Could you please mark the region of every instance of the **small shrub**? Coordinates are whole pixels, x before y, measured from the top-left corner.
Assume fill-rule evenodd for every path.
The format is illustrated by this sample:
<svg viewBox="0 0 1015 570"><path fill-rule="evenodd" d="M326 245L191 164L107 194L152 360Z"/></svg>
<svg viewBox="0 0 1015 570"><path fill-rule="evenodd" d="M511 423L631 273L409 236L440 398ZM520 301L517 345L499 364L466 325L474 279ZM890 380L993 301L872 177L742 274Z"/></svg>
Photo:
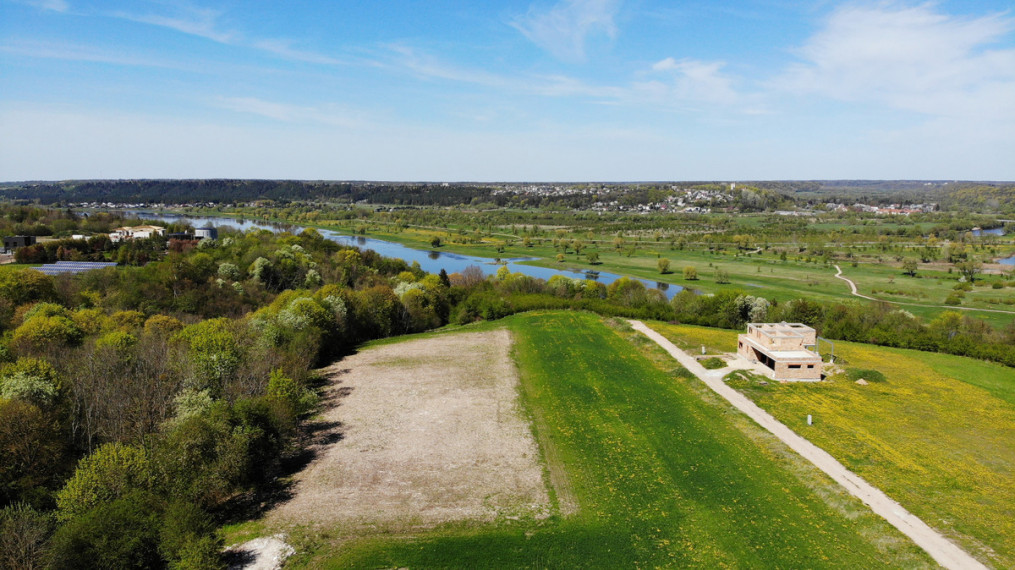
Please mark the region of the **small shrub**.
<svg viewBox="0 0 1015 570"><path fill-rule="evenodd" d="M871 369L847 368L845 372L846 376L849 380L854 382L858 380L862 379L868 382L877 383L881 383L886 381L885 376L879 371Z"/></svg>
<svg viewBox="0 0 1015 570"><path fill-rule="evenodd" d="M703 367L709 370L714 370L724 368L728 365L722 358L716 357L711 357L706 359L701 360L700 363Z"/></svg>

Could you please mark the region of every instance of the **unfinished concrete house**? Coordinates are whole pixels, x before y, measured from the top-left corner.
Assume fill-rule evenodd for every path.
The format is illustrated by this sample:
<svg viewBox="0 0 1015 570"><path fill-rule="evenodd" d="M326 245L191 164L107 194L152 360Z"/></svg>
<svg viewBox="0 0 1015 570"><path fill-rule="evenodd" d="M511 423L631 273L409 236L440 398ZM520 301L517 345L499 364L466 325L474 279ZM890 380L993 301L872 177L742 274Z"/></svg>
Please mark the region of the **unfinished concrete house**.
<svg viewBox="0 0 1015 570"><path fill-rule="evenodd" d="M821 379L822 363L820 355L815 351L817 340L815 329L800 323L783 323L751 323L747 325L747 333L738 336L738 353L751 361L760 363L772 371L770 375L774 380L800 381L817 381Z"/></svg>

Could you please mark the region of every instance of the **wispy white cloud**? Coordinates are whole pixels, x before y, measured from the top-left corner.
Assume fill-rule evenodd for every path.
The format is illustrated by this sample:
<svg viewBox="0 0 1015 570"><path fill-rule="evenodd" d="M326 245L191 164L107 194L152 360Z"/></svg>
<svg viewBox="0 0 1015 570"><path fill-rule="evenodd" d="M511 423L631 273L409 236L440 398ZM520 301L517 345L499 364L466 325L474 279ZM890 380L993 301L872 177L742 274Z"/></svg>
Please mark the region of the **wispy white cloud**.
<svg viewBox="0 0 1015 570"><path fill-rule="evenodd" d="M458 66L440 59L432 54L402 45L387 46L390 53L384 59L388 68L407 72L424 79L450 81L510 92L557 98L582 98L605 104L649 105L670 109L710 106L714 107L745 103L748 98L737 92L734 79L723 72L724 63L686 59L678 60L668 58L654 64L649 72L662 79L636 80L615 84L594 83L564 74L499 74L480 69Z"/></svg>
<svg viewBox="0 0 1015 570"><path fill-rule="evenodd" d="M1015 20L1003 13L974 18L959 17L940 12L934 4L907 6L894 3L873 5L849 5L835 10L820 29L797 52L801 60L773 82L774 87L793 92L812 93L839 100L885 104L897 109L941 116L1015 119L1015 49L991 49L1015 29Z"/></svg>
<svg viewBox="0 0 1015 570"><path fill-rule="evenodd" d="M126 12L117 12L112 15L116 17L132 21L166 28L186 34L204 38L220 43L227 44L234 43L239 37L239 33L221 30L218 21L222 12L215 10L188 6L177 8L178 13L173 15L157 14L137 14Z"/></svg>
<svg viewBox="0 0 1015 570"><path fill-rule="evenodd" d="M59 12L64 13L70 11L70 4L65 0L15 0L19 3L26 5L35 7L44 10Z"/></svg>
<svg viewBox="0 0 1015 570"><path fill-rule="evenodd" d="M687 58L677 60L671 57L652 64L652 71L673 76L669 81L656 80L638 84L639 88L655 93L660 99L667 99L676 104L698 103L725 104L737 103L741 98L734 86L733 79L722 71L726 62L716 61L704 61Z"/></svg>
<svg viewBox="0 0 1015 570"><path fill-rule="evenodd" d="M311 51L303 50L293 47L291 42L286 40L270 39L258 40L251 43L252 47L278 56L286 60L327 65L339 65L349 63L345 60Z"/></svg>
<svg viewBox="0 0 1015 570"><path fill-rule="evenodd" d="M530 40L559 59L571 62L580 62L586 59L587 40L594 34L603 34L612 39L616 36L617 27L614 21L620 7L620 0L561 0L551 8L539 8L533 5L527 13L514 19L511 24Z"/></svg>
<svg viewBox="0 0 1015 570"><path fill-rule="evenodd" d="M480 69L464 67L452 64L442 60L431 54L402 44L385 45L386 53L381 55L382 65L388 68L406 71L418 77L426 79L438 79L479 85L495 88L503 88L511 86L511 80L507 76Z"/></svg>
<svg viewBox="0 0 1015 570"><path fill-rule="evenodd" d="M120 52L115 52L91 46L74 43L13 40L0 45L0 52L25 57L71 61L80 61L129 66L175 68L180 69L182 66L164 60Z"/></svg>
<svg viewBox="0 0 1015 570"><path fill-rule="evenodd" d="M222 97L214 101L215 106L239 113L250 114L275 120L281 122L344 128L350 129L363 127L368 123L361 118L363 113L354 113L335 107L328 107L304 106L274 101L268 101L253 97Z"/></svg>
<svg viewBox="0 0 1015 570"><path fill-rule="evenodd" d="M186 5L173 4L171 8L172 13L151 13L141 14L126 12L117 12L110 15L114 17L136 22L167 28L185 34L203 38L222 44L252 48L286 60L326 65L339 65L349 63L345 60L324 54L295 47L291 41L277 38L253 38L239 31L229 29L221 23L223 11Z"/></svg>

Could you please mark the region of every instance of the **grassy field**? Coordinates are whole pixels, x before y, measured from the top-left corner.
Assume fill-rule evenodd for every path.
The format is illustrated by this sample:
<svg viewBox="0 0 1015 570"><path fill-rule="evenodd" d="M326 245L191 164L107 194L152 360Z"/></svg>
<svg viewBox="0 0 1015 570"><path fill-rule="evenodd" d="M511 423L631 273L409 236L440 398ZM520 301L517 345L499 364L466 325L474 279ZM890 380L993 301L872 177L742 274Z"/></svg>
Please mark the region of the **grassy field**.
<svg viewBox="0 0 1015 570"><path fill-rule="evenodd" d="M1001 569L1015 566L1015 369L961 357L841 342L835 344L836 362L848 369L877 370L886 380L862 386L840 376L823 383L761 384L742 380L730 382L771 414L821 447L931 525L950 536L978 558ZM697 327L654 324L655 329L676 342L692 348L704 344L717 351L735 351L737 333ZM806 426L806 415L813 414L814 426Z"/></svg>
<svg viewBox="0 0 1015 570"><path fill-rule="evenodd" d="M571 248L562 263L556 261L558 251L549 238L532 240L529 248L506 227L480 239L474 235L462 236L455 227L442 228L413 226L406 228L374 219L336 220L319 219L308 225L353 234L362 231L364 235L424 250L431 249L431 240L437 236L443 243L441 250L490 258L535 258L527 264L553 268L579 270L594 269L698 289L706 293L733 288L780 301L804 297L820 301L856 300L845 282L835 278L835 267L814 257L789 255L784 262L779 256L781 246L760 252L710 251L700 245L677 249L667 241L627 238L626 245L617 250L612 243L614 236L608 233L590 234L583 232L566 237L584 240L586 247L579 255ZM921 267L916 278L904 276L897 262L874 262L872 257L854 267L844 262L839 263L845 274L856 282L861 294L896 303L915 315L930 319L951 308L942 306L959 277L940 268ZM966 313L1000 328L1015 320L1015 306L1003 303L1012 297L1010 287L995 290L987 286L978 286L965 295L961 305ZM700 279L692 281L683 280L684 266L695 266ZM671 260L671 273L661 274L656 266L660 257ZM715 273L720 270L729 274L729 284L716 284ZM591 265L584 255L590 252L599 253L599 264ZM984 276L983 284L1002 280L999 275ZM758 217L744 216L743 220L759 221ZM629 256L628 245L637 246ZM211 216L222 212L202 212Z"/></svg>
<svg viewBox="0 0 1015 570"><path fill-rule="evenodd" d="M309 550L296 565L308 567L579 567L586 568L683 567L722 568L745 567L932 567L927 557L893 529L750 422L701 390L700 384L639 335L610 328L593 315L568 313L532 313L505 319L516 338L516 360L521 371L522 399L540 443L556 514L539 520L500 520L494 524L460 523L410 535L341 536L341 530L320 532L311 541L296 535L295 541Z"/></svg>
<svg viewBox="0 0 1015 570"><path fill-rule="evenodd" d="M443 231L416 228L398 231L387 231L382 227L371 226L367 235L429 250L432 237L441 237L446 243L441 248L449 251L493 258L535 257L526 263L550 268L595 269L714 292L726 288L736 288L781 302L802 297L822 301L856 300L845 282L834 277L836 270L832 264L813 259L809 261L791 256L785 261L780 260L775 250L759 253L712 252L692 248L677 250L665 242L641 242L632 256L611 246L606 236L588 246L580 255L571 250L562 264L556 261L557 250L548 242L535 241L533 247L525 247L510 236L497 236L479 244L456 243ZM957 282L958 275L922 267L915 277L904 276L898 264L861 262L855 267L840 261L844 274L855 281L861 294L900 304L909 312L930 320L949 308L943 304ZM981 285L966 293L961 306L972 316L985 320L995 327L1005 326L1015 318L1015 306L1003 303L1011 297L1011 288L991 289L987 284L1000 280L1000 276L982 276ZM684 266L695 266L699 280L685 281L682 274ZM671 273L660 274L656 263L660 257L671 260ZM720 270L728 273L730 283L722 285L715 283L715 273ZM591 265L584 256L593 250L599 254L599 264ZM346 225L332 228L351 232L354 227ZM989 309L1008 313L995 312L979 309Z"/></svg>

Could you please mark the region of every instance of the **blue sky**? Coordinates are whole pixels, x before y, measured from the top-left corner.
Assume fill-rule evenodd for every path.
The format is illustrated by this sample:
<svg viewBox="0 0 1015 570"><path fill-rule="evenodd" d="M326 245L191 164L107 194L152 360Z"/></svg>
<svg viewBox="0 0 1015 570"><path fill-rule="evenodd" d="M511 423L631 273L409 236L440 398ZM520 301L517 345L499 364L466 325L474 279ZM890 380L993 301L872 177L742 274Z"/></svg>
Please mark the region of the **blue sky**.
<svg viewBox="0 0 1015 570"><path fill-rule="evenodd" d="M144 0L92 2L84 0L0 0L0 180L95 178L186 178L209 177L466 181L589 181L885 178L1015 180L1015 10L1010 1L873 2L566 0L555 2L377 1Z"/></svg>

